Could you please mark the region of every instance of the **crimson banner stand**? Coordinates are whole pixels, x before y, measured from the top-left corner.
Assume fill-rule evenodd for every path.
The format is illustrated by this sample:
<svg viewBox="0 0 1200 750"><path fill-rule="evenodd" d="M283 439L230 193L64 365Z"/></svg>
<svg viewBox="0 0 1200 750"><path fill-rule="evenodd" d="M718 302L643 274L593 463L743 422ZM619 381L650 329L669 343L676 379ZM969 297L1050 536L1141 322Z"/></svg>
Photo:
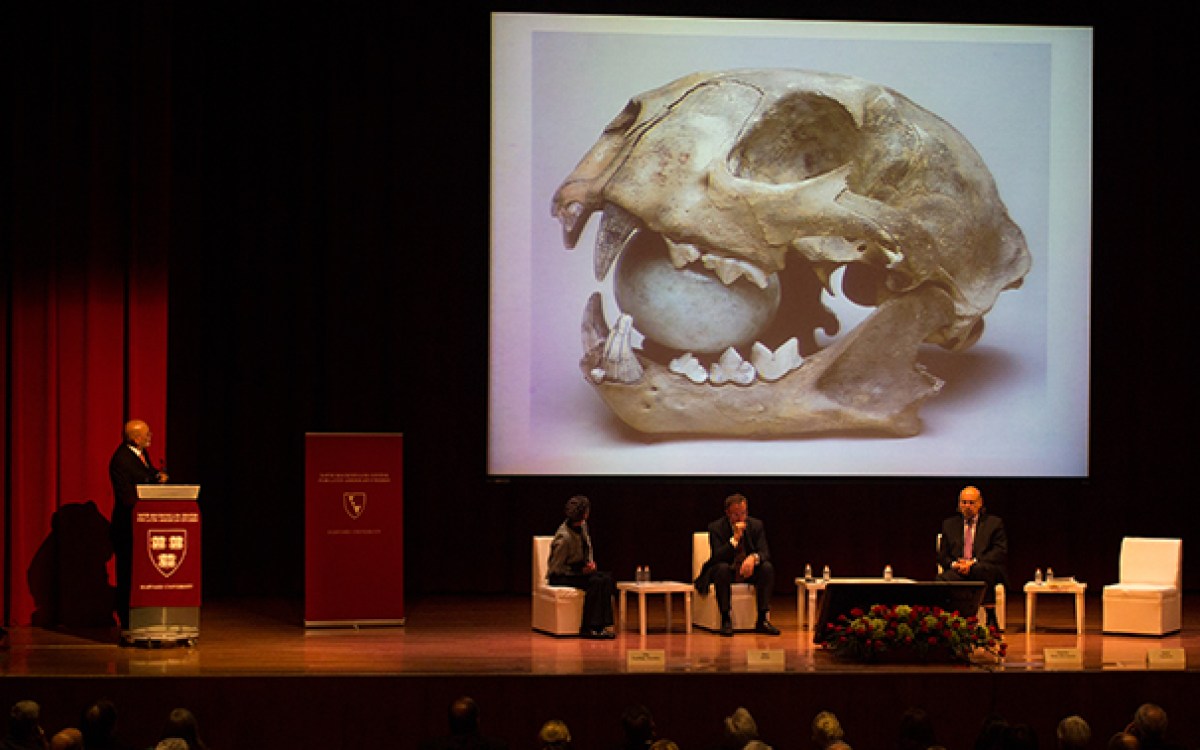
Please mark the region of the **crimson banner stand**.
<svg viewBox="0 0 1200 750"><path fill-rule="evenodd" d="M138 485L139 500L133 511L133 559L131 579L129 637L136 645L193 645L199 636L201 596L201 540L198 498L200 488L196 485Z"/></svg>
<svg viewBox="0 0 1200 750"><path fill-rule="evenodd" d="M404 626L402 435L370 433L306 433L306 536L305 627Z"/></svg>

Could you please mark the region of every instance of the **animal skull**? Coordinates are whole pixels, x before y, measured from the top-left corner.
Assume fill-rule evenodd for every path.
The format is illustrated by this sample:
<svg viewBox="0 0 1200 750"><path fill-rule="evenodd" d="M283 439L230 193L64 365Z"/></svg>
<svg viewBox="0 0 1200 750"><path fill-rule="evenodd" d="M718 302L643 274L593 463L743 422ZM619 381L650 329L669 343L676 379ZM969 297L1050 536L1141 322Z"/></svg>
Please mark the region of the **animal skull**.
<svg viewBox="0 0 1200 750"><path fill-rule="evenodd" d="M986 165L968 141L946 122L889 88L844 75L788 70L744 70L694 74L633 98L553 195L552 213L562 224L564 244L573 249L593 211L603 210L594 257L595 278L601 282L616 264L615 294L622 313L610 330L597 292L584 311L582 369L614 412L631 427L646 433L764 436L859 430L909 436L920 432L919 406L943 385L916 362L918 347L928 341L956 351L974 344L1000 291L1020 286L1031 262L1022 231L1009 217ZM815 331L837 334L840 322L820 299L838 268L843 268L842 291L850 300L876 309L854 330L820 349ZM645 336L641 350L632 348L634 327Z"/></svg>

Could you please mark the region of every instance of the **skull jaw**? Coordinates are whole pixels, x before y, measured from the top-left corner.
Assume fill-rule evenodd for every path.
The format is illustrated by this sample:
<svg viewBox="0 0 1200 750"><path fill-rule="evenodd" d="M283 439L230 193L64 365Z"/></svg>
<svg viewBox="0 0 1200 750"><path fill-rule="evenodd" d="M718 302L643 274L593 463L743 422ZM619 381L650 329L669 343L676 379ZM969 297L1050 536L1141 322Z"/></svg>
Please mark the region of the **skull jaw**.
<svg viewBox="0 0 1200 750"><path fill-rule="evenodd" d="M611 410L631 428L647 434L746 437L772 437L827 433L866 432L906 437L920 433L919 409L923 402L939 392L943 382L916 364L917 347L933 333L955 321L954 300L941 288L929 286L886 302L852 332L806 360L802 366L775 383L756 382L750 386L693 384L645 357L639 357L645 373L640 381L630 384L592 383ZM586 375L589 368L586 356L582 366Z"/></svg>

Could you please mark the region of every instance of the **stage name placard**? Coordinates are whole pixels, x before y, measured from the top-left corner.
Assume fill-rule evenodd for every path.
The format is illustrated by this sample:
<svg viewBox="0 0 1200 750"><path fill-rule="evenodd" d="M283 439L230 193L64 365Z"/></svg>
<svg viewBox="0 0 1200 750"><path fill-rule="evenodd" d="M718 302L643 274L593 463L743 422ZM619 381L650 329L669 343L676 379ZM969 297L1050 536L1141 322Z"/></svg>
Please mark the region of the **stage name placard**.
<svg viewBox="0 0 1200 750"><path fill-rule="evenodd" d="M1147 665L1150 670L1186 670L1186 657L1185 650L1181 648L1166 648L1164 649L1150 649L1147 653Z"/></svg>
<svg viewBox="0 0 1200 750"><path fill-rule="evenodd" d="M751 671L784 672L786 668L786 660L785 651L781 649L749 649L746 654L747 658L747 668Z"/></svg>
<svg viewBox="0 0 1200 750"><path fill-rule="evenodd" d="M650 649L631 649L626 654L626 666L628 672L664 672L666 666L665 651Z"/></svg>
<svg viewBox="0 0 1200 750"><path fill-rule="evenodd" d="M1082 669L1082 654L1080 649L1076 648L1044 648L1045 669Z"/></svg>

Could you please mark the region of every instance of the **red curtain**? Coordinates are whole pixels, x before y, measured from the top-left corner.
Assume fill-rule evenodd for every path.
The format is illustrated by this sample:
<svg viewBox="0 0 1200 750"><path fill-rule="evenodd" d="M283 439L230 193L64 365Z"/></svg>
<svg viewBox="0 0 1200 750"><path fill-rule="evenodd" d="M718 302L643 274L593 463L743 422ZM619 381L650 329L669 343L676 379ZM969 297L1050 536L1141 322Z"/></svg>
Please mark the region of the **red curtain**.
<svg viewBox="0 0 1200 750"><path fill-rule="evenodd" d="M144 418L156 432L152 455L164 457L166 426L166 302L164 274L156 270L109 268L102 252L83 270L52 267L18 269L14 272L9 327L6 489L8 563L4 591L9 623L29 624L36 608L44 609L43 624L53 623L69 590L63 590L64 556L74 559L80 551L60 548L78 540L78 529L52 539L55 515L66 506L93 503L106 519L111 513L112 497L107 475L108 458L120 440L120 429L127 418ZM49 571L35 569L35 557L49 544L54 548L44 552ZM38 575L48 590L38 591L47 601L35 602ZM102 550L103 537L93 535L85 543Z"/></svg>
<svg viewBox="0 0 1200 750"><path fill-rule="evenodd" d="M8 220L12 249L0 257L4 297L0 312L0 341L3 345L0 484L4 487L1 544L5 571L0 586L6 623L62 623L85 589L93 597L107 594L105 566L108 517L113 503L106 468L127 418L146 419L155 434L151 454L160 462L166 450L167 276L171 182L170 56L160 32L170 24L154 6L113 13L98 7L65 23L58 14L30 14L15 42L22 70L15 76L10 147L13 191Z"/></svg>

